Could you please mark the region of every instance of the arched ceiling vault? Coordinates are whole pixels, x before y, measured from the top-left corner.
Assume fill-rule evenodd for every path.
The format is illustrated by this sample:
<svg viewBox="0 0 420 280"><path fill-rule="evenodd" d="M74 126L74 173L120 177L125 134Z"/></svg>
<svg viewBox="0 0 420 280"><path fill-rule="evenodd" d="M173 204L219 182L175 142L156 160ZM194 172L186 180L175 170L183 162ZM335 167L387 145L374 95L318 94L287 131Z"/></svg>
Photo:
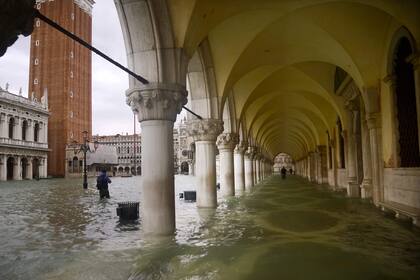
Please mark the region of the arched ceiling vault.
<svg viewBox="0 0 420 280"><path fill-rule="evenodd" d="M237 126L245 124L244 131L247 137L254 139L273 155L286 151L296 159L317 145L326 144L326 130L332 131L337 117L340 117L345 129L348 122L342 98L333 94L333 83L336 66L342 67L352 78L362 93L365 105L370 99L367 89L378 87L378 80L382 79L382 71L385 58L388 54L387 43L391 27L404 25L408 28L417 41L420 37L419 1L371 0L307 0L303 1L287 0L278 1L272 0L232 0L228 1L216 0L168 0L176 45L185 49L187 56L192 56L202 41L207 40L213 61L216 91L222 104L231 93L235 104L231 107L235 112Z"/></svg>

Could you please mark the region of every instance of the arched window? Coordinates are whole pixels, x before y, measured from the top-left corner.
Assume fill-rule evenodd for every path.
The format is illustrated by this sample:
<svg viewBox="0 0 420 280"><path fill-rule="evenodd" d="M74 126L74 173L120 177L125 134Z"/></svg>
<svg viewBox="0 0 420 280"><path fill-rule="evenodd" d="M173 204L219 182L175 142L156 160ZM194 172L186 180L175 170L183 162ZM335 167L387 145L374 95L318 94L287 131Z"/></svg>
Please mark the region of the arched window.
<svg viewBox="0 0 420 280"><path fill-rule="evenodd" d="M22 123L22 140L26 140L26 132L28 127L28 123L25 119Z"/></svg>
<svg viewBox="0 0 420 280"><path fill-rule="evenodd" d="M413 65L407 61L408 58L413 52L409 39L403 36L398 42L394 51L393 72L395 76L395 92L397 127L398 131L397 135L398 139L400 167L416 167L420 166L419 140L418 131L418 122L417 115L415 85Z"/></svg>
<svg viewBox="0 0 420 280"><path fill-rule="evenodd" d="M39 123L35 123L34 128L34 142L38 142L39 140Z"/></svg>
<svg viewBox="0 0 420 280"><path fill-rule="evenodd" d="M14 132L15 120L12 116L9 120L9 138L12 139L14 138Z"/></svg>

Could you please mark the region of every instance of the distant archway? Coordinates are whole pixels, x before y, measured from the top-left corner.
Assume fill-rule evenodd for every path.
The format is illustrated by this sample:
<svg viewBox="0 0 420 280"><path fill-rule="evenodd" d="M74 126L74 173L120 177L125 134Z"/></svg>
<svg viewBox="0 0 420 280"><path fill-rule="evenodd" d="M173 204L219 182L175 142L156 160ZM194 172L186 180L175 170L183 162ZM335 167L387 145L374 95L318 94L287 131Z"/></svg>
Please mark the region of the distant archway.
<svg viewBox="0 0 420 280"><path fill-rule="evenodd" d="M412 55L413 51L409 39L404 37L399 40L394 53L394 66L393 71L395 75L395 89L396 111L398 133L399 155L400 167L416 167L420 166L419 136L418 133L418 123L416 103L416 97L413 65L406 60Z"/></svg>
<svg viewBox="0 0 420 280"><path fill-rule="evenodd" d="M27 120L24 120L22 123L22 140L27 140L26 137L27 139L27 134L28 124Z"/></svg>
<svg viewBox="0 0 420 280"><path fill-rule="evenodd" d="M184 162L181 163L181 173L184 174L188 174L189 172L189 167L188 163L184 161Z"/></svg>
<svg viewBox="0 0 420 280"><path fill-rule="evenodd" d="M15 159L13 157L9 157L7 160L7 180L13 180L14 171Z"/></svg>
<svg viewBox="0 0 420 280"><path fill-rule="evenodd" d="M32 167L33 177L35 178L39 178L39 160L38 158L34 158L32 163Z"/></svg>
<svg viewBox="0 0 420 280"><path fill-rule="evenodd" d="M28 159L26 158L22 158L21 161L21 169L22 179L27 179L28 177Z"/></svg>
<svg viewBox="0 0 420 280"><path fill-rule="evenodd" d="M8 135L10 139L13 139L14 137L14 132L15 120L12 116L9 120Z"/></svg>

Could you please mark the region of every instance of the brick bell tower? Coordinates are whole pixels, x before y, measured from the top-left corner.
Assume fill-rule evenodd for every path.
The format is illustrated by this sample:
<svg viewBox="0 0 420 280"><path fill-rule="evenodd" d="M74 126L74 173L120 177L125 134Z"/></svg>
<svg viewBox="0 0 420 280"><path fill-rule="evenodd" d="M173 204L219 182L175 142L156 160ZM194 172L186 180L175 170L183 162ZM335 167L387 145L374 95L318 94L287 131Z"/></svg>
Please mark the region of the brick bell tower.
<svg viewBox="0 0 420 280"><path fill-rule="evenodd" d="M29 95L40 100L47 88L49 108L51 113L48 128L48 143L51 150L48 159L48 175L56 177L65 177L65 151L66 145L74 142L83 143L83 131L87 131L90 136L92 132L92 69L91 52L38 19L36 19L33 33L31 38L29 87ZM92 43L92 14L93 0L36 0L36 6L43 14L88 43Z"/></svg>

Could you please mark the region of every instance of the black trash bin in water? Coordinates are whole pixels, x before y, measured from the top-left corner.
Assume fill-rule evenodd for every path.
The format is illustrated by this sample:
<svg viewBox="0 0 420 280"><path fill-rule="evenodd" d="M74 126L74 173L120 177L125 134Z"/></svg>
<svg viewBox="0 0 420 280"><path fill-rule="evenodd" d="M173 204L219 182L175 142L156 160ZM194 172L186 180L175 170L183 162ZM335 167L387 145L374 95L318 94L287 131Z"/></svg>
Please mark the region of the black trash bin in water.
<svg viewBox="0 0 420 280"><path fill-rule="evenodd" d="M185 201L189 201L193 202L196 201L196 191L184 191L184 196L183 194L184 200Z"/></svg>
<svg viewBox="0 0 420 280"><path fill-rule="evenodd" d="M121 202L123 203L118 203L117 212L118 217L119 215L120 220L135 220L139 218L139 202Z"/></svg>

